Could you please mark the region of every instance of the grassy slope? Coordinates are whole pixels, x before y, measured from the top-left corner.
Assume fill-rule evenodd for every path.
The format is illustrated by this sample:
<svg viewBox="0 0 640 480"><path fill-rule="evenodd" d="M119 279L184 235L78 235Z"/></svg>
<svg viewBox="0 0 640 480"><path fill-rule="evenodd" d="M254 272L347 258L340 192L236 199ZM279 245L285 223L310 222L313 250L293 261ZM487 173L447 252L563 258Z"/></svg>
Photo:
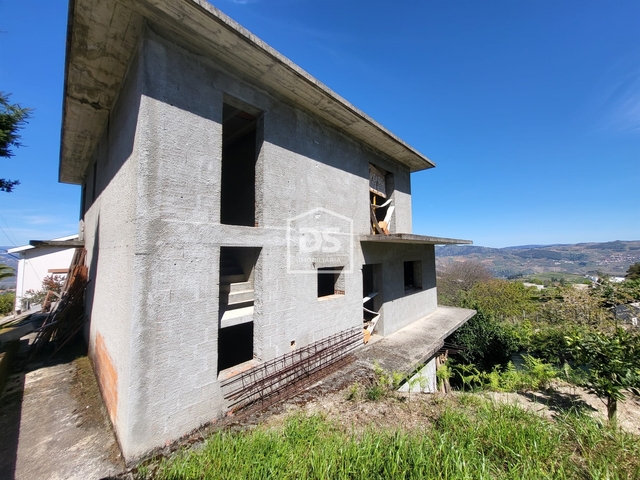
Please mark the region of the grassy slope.
<svg viewBox="0 0 640 480"><path fill-rule="evenodd" d="M421 427L345 427L339 420L317 415L303 416L299 414L287 417L283 424L273 427L264 426L248 432L220 432L209 438L200 449L182 452L170 459L152 463L138 472L139 478L182 479L198 478L243 479L364 479L411 478L485 479L640 478L640 438L605 426L587 416L571 413L562 415L554 422L513 405L495 404L472 395L462 395L456 400L448 399L435 412L436 402L426 409L431 412ZM362 408L371 408L372 403L362 402Z"/></svg>

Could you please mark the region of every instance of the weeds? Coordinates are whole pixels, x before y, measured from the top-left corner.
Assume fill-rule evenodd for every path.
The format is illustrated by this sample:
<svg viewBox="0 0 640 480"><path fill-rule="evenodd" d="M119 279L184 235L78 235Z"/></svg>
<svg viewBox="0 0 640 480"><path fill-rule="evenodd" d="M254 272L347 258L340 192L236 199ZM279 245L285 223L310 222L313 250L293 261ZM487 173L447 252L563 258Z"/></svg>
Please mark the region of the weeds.
<svg viewBox="0 0 640 480"><path fill-rule="evenodd" d="M467 395L466 405L447 405L436 417L431 429L416 431L400 427L395 429L370 428L358 434L321 416L292 416L278 429L259 428L248 432L220 432L210 437L199 451L186 451L138 471L138 479L145 479L152 472L153 478L166 479L208 478L235 479L306 479L443 478L458 479L469 478L492 479L595 478L640 478L640 438L605 426L587 416L568 414L554 422L525 411L515 405L496 405Z"/></svg>
<svg viewBox="0 0 640 480"><path fill-rule="evenodd" d="M360 386L358 383L354 383L346 390L345 395L345 400L349 401L353 401L358 399L360 396Z"/></svg>
<svg viewBox="0 0 640 480"><path fill-rule="evenodd" d="M461 386L463 391L485 390L507 392L527 390L535 390L547 388L552 380L559 377L560 373L556 368L534 357L525 355L523 369L516 369L512 362L508 363L506 367L495 366L489 373L481 371L473 365L455 364L451 367L453 377Z"/></svg>
<svg viewBox="0 0 640 480"><path fill-rule="evenodd" d="M374 362L374 377L365 388L364 397L370 401L377 401L390 395L395 393L404 379L405 379L405 375L395 372L390 373L386 371L378 364Z"/></svg>

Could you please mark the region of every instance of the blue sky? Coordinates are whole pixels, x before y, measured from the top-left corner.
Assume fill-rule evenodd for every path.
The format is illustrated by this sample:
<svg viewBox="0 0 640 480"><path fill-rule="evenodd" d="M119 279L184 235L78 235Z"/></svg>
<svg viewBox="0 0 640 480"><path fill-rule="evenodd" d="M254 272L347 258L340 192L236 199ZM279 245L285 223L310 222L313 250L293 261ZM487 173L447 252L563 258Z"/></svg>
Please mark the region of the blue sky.
<svg viewBox="0 0 640 480"><path fill-rule="evenodd" d="M640 239L640 1L571 1L517 0L483 1L235 0L215 0L213 4L437 163L437 168L412 175L414 233L472 239L476 245L500 246ZM0 177L22 180L13 194L0 193L0 244L11 246L77 232L80 187L57 183L67 9L67 0L0 0L0 49L4 57L0 72L0 90L12 93L11 100L35 109L31 121L22 132L24 147L16 150L14 158L0 162Z"/></svg>

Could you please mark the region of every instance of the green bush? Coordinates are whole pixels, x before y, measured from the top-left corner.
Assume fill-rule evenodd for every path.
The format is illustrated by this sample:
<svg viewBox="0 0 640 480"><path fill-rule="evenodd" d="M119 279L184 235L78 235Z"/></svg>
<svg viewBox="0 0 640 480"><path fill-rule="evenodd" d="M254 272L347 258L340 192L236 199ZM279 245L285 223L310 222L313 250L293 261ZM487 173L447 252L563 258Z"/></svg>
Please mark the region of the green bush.
<svg viewBox="0 0 640 480"><path fill-rule="evenodd" d="M13 311L15 303L15 293L5 293L0 295L0 315L8 315Z"/></svg>
<svg viewBox="0 0 640 480"><path fill-rule="evenodd" d="M497 365L506 366L512 355L519 350L519 342L512 330L496 321L493 316L478 310L477 314L447 339L447 342L464 347L460 354L457 363L474 364L480 371L489 372Z"/></svg>
<svg viewBox="0 0 640 480"><path fill-rule="evenodd" d="M552 379L557 378L560 372L553 366L531 356L525 355L523 369L518 369L509 361L505 367L497 365L489 372L481 371L473 365L467 364L460 364L452 366L452 379L454 384L465 390L482 390L506 392L513 392L527 390L536 390L547 387Z"/></svg>
<svg viewBox="0 0 640 480"><path fill-rule="evenodd" d="M541 359L546 362L555 365L560 366L568 362L572 359L572 354L567 341L567 335L571 336L576 334L583 329L576 325L552 326L544 325L533 332L527 345L522 345L529 354Z"/></svg>

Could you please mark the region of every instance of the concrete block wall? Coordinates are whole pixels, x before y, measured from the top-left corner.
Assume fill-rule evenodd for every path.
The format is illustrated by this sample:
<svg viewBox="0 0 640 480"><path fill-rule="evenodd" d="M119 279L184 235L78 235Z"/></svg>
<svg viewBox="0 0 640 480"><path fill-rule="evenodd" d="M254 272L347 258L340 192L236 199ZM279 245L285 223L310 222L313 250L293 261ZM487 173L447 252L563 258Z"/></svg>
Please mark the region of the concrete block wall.
<svg viewBox="0 0 640 480"><path fill-rule="evenodd" d="M135 281L134 268L138 194L137 190L139 145L136 136L142 91L142 68L136 54L129 68L129 73L117 103L110 113L107 127L89 165L83 187L84 223L84 234L90 282L86 293L86 313L89 319L85 333L88 341L89 351L108 412L116 431L123 432L128 424L128 398L130 390L130 364L132 359L131 322L137 308L132 297Z"/></svg>
<svg viewBox="0 0 640 480"><path fill-rule="evenodd" d="M382 285L384 303L381 309L381 317L377 327L379 333L383 335L389 335L437 309L437 299L435 269L435 249L433 245L391 244L382 244L368 243L363 246L363 263L372 264L382 264ZM422 261L421 276L422 289L405 292L404 285L404 261Z"/></svg>
<svg viewBox="0 0 640 480"><path fill-rule="evenodd" d="M139 162L135 270L136 280L133 291L134 302L138 309L132 322L131 340L134 353L130 365L132 389L129 401L132 417L128 423L123 446L128 457L138 456L161 443L171 441L193 429L222 415L222 399L217 377L217 348L219 245L215 231L219 219L222 119L222 93L209 82L192 80L206 77L203 66L177 56L170 58L161 44L148 37L143 44L143 92L137 133L141 146Z"/></svg>
<svg viewBox="0 0 640 480"><path fill-rule="evenodd" d="M394 174L396 214L392 231L411 232L410 177L408 169L352 140L321 121L246 82L207 59L188 52L148 30L132 65L104 136L96 152L96 168L89 167L85 189L85 235L92 286L88 295L91 346L100 334L100 354L93 357L101 364L103 396L116 406L108 406L124 455L129 461L224 414L225 405L218 381L218 333L219 255L221 246L259 247L260 252L254 271L254 353L258 360L268 360L291 351L293 341L298 348L362 323L362 276L360 268L365 261L358 236L369 233L368 164L373 163ZM257 227L220 225L220 186L222 143L222 108L225 96L231 96L264 112L260 135L264 138L256 169ZM318 299L316 273L287 273L286 227L288 219L319 207L353 218L353 260L350 273L345 273L345 294ZM405 315L410 321L435 303L435 277L432 288L411 296L394 298L384 315L384 332L397 330ZM402 273L392 269L384 280L390 294L403 287ZM404 254L384 253L385 265L403 264ZM408 252L426 261L434 261L424 248ZM95 170L96 199L92 197Z"/></svg>

